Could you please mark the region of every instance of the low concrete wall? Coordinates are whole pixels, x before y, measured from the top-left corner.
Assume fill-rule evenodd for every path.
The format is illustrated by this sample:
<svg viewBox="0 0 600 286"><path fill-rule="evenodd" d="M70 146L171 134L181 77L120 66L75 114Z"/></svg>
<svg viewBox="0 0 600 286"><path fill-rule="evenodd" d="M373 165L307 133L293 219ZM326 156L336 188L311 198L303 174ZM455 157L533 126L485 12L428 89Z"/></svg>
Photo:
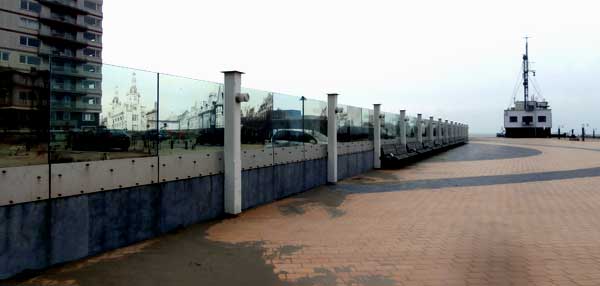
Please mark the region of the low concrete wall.
<svg viewBox="0 0 600 286"><path fill-rule="evenodd" d="M0 278L6 278L30 269L41 269L56 264L75 260L138 242L196 223L218 217L223 215L223 175L212 176L104 192L4 207L0 208Z"/></svg>
<svg viewBox="0 0 600 286"><path fill-rule="evenodd" d="M370 151L357 153L347 154L342 155L338 156L338 179L343 179L357 175L373 169L374 160L374 151Z"/></svg>
<svg viewBox="0 0 600 286"><path fill-rule="evenodd" d="M218 218L224 215L224 196L223 175L210 176L123 189L10 206L0 207L0 279L7 278L27 270L43 269L53 265L79 259L128 245L164 234L174 230L207 220ZM242 208L247 209L264 204L308 190L327 183L327 158L319 159L243 171L242 176ZM338 157L339 178L343 179L373 169L373 151L342 155Z"/></svg>

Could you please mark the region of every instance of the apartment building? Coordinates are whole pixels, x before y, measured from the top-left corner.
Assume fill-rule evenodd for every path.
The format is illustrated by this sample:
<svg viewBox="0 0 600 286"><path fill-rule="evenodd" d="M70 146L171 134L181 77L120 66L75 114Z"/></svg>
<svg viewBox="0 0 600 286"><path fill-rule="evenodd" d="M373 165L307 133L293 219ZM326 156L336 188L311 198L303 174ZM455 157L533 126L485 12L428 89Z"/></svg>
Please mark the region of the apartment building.
<svg viewBox="0 0 600 286"><path fill-rule="evenodd" d="M94 129L98 127L101 113L102 49L102 0L1 0L0 6L0 128L6 131L16 129L21 132L36 128L32 124L41 117L50 118L50 130Z"/></svg>

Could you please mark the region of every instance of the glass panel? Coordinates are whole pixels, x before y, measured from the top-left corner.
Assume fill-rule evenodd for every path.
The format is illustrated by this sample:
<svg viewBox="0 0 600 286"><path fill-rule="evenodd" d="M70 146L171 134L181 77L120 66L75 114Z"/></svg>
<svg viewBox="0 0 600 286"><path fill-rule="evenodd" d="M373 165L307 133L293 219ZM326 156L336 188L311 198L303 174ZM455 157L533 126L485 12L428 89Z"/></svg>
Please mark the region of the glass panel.
<svg viewBox="0 0 600 286"><path fill-rule="evenodd" d="M336 121L337 129L337 138L338 142L347 142L351 141L350 130L350 122L348 112L348 106L340 104L337 104L339 110L341 111L336 114L337 118L337 123Z"/></svg>
<svg viewBox="0 0 600 286"><path fill-rule="evenodd" d="M247 149L261 149L267 147L271 147L270 143L272 135L272 127L271 123L273 107L273 93L259 90L249 89L243 88L241 92L250 94L250 101L241 104L241 125L242 123L241 138L242 150Z"/></svg>
<svg viewBox="0 0 600 286"><path fill-rule="evenodd" d="M359 140L366 140L373 141L374 139L374 110L370 109L362 109L362 124L361 135Z"/></svg>
<svg viewBox="0 0 600 286"><path fill-rule="evenodd" d="M149 72L108 65L102 65L102 74L89 75L89 79L83 79L66 74L53 76L52 84L51 109L51 163L58 163L116 159L136 157L156 156L157 148L157 74ZM101 82L101 89L99 84L88 84L91 82Z"/></svg>
<svg viewBox="0 0 600 286"><path fill-rule="evenodd" d="M303 117L303 98L280 94L274 94L273 101L272 126L273 130L272 144L276 147L298 146L302 146L305 139L302 117Z"/></svg>
<svg viewBox="0 0 600 286"><path fill-rule="evenodd" d="M18 64L18 58L12 57L13 68L3 67L0 71L0 167L11 167L48 164L48 117L49 113L48 106L48 98L50 98L50 75L47 66L38 66L36 71L25 65Z"/></svg>
<svg viewBox="0 0 600 286"><path fill-rule="evenodd" d="M161 74L159 78L160 86L158 136L160 142L159 155L174 154L181 154L202 151L219 151L223 149L224 139L223 87L221 84Z"/></svg>
<svg viewBox="0 0 600 286"><path fill-rule="evenodd" d="M327 145L327 103L322 101L307 99L304 102L304 123L305 136L309 136L308 142L311 143L315 141L319 144Z"/></svg>
<svg viewBox="0 0 600 286"><path fill-rule="evenodd" d="M395 139L399 137L400 133L399 129L400 125L399 124L400 116L399 114L389 113L385 112L387 113L384 113L385 117L384 119L384 123L381 134L382 134L382 139Z"/></svg>
<svg viewBox="0 0 600 286"><path fill-rule="evenodd" d="M417 118L415 117L407 117L407 138L416 138L417 136L418 129L417 128Z"/></svg>

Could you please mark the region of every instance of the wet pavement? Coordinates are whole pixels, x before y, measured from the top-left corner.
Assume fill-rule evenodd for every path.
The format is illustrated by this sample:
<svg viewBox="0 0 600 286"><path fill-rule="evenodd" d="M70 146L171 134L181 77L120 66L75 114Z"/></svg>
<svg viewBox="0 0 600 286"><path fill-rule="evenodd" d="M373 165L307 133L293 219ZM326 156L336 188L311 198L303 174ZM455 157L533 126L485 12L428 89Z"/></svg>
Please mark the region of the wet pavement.
<svg viewBox="0 0 600 286"><path fill-rule="evenodd" d="M239 216L197 225L178 232L94 257L53 268L36 275L5 282L1 285L358 285L600 285L600 142L576 142L536 139L487 139L472 139L470 144L397 170L373 171L341 182L337 185L321 187L293 197L249 210Z"/></svg>

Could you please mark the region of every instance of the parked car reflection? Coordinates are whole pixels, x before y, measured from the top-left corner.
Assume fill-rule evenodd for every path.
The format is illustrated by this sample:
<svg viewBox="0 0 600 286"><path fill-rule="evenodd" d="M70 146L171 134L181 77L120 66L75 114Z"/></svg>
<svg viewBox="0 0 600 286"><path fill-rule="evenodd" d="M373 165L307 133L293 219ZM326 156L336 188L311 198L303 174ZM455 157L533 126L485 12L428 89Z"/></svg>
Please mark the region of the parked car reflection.
<svg viewBox="0 0 600 286"><path fill-rule="evenodd" d="M317 131L312 130L292 129L280 129L274 131L270 144L268 144L268 147L275 147L298 146L304 144L317 144L326 145L328 141L327 136Z"/></svg>
<svg viewBox="0 0 600 286"><path fill-rule="evenodd" d="M128 151L131 144L131 136L124 130L101 128L97 130L77 131L71 132L71 145L73 150L102 151L111 151L113 150Z"/></svg>

